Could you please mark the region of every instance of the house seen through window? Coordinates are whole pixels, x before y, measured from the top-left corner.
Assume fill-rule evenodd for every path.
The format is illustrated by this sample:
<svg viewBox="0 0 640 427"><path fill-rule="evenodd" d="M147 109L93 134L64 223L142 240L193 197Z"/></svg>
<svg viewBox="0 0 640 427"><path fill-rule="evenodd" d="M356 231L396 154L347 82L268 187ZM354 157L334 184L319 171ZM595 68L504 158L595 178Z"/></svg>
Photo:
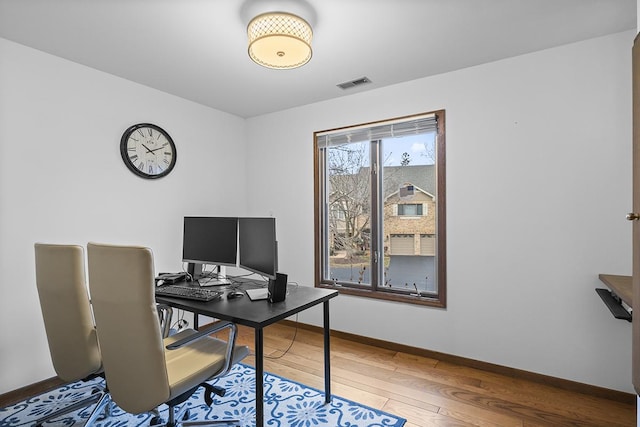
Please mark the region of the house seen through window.
<svg viewBox="0 0 640 427"><path fill-rule="evenodd" d="M404 216L423 216L423 204L397 204L397 215Z"/></svg>
<svg viewBox="0 0 640 427"><path fill-rule="evenodd" d="M322 132L315 133L315 231L316 286L337 288L342 292L371 297L444 307L446 300L446 263L444 169L445 152L444 111L431 113Z"/></svg>

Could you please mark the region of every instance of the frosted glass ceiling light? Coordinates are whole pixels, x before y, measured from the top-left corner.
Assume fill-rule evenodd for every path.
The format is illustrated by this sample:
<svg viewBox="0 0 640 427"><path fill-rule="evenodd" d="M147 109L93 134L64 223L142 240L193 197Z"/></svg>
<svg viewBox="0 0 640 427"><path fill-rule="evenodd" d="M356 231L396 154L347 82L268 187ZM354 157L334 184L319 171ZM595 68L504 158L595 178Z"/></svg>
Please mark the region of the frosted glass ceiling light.
<svg viewBox="0 0 640 427"><path fill-rule="evenodd" d="M290 69L299 67L305 64L311 59L312 53L311 45L312 35L312 30L307 21L295 15L282 12L272 12L259 15L252 19L248 25L247 30L249 43L248 52L251 59L259 65L274 69Z"/></svg>

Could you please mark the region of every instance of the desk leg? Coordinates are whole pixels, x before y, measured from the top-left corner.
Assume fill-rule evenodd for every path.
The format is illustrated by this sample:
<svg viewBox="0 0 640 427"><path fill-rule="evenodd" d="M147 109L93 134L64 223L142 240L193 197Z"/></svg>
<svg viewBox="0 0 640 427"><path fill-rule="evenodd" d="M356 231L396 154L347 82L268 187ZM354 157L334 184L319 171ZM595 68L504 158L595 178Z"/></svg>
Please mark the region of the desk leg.
<svg viewBox="0 0 640 427"><path fill-rule="evenodd" d="M255 360L256 382L256 399L255 403L256 407L256 427L263 427L264 421L264 399L263 376L264 372L263 361L263 328L255 328Z"/></svg>
<svg viewBox="0 0 640 427"><path fill-rule="evenodd" d="M325 390L325 403L331 403L331 392L330 357L330 335L329 312L329 302L328 300L323 303L324 319L324 368Z"/></svg>

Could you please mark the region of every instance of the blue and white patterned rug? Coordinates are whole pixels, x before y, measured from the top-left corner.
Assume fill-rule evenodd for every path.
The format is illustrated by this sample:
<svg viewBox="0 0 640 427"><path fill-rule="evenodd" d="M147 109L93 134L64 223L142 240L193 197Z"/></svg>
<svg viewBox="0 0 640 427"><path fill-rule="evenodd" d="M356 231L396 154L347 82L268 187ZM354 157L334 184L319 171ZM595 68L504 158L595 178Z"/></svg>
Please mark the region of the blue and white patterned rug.
<svg viewBox="0 0 640 427"><path fill-rule="evenodd" d="M265 426L275 427L402 427L407 420L333 395L331 404L324 404L324 393L320 391L266 372L264 379L265 403ZM243 427L255 427L255 372L253 367L239 364L226 376L210 382L227 390L224 398L215 396L213 405L209 408L204 402L203 388L199 388L192 398L184 403L189 405L190 419L198 420L239 419ZM91 382L80 382L67 385L53 391L36 396L6 408L0 408L0 427L32 426L37 419L55 410L60 403L69 399L79 399L88 395L101 380L97 379ZM152 416L151 414L132 415L124 412L114 405L110 417L96 424L101 427L148 426ZM45 426L82 426L93 408L87 408L45 424ZM162 417L166 420L167 408L165 404L160 407Z"/></svg>

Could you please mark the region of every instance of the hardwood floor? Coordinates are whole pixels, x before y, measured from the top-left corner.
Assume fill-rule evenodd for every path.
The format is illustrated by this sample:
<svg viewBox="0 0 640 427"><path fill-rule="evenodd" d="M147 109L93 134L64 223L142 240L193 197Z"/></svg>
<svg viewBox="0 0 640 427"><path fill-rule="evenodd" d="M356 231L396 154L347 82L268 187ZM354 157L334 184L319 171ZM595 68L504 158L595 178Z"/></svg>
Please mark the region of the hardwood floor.
<svg viewBox="0 0 640 427"><path fill-rule="evenodd" d="M332 393L406 418L405 427L440 426L511 426L528 427L551 426L636 426L635 405L592 396L460 365L332 337L331 342L331 359ZM323 389L323 336L315 331L291 327L289 323L272 325L265 329L265 370L319 389ZM253 330L241 326L238 341L253 348ZM252 355L245 359L246 364L254 364ZM291 345L290 351L283 353Z"/></svg>
<svg viewBox="0 0 640 427"><path fill-rule="evenodd" d="M421 356L333 336L331 340L331 374L333 394L406 418L405 427L446 426L498 426L531 427L554 426L636 426L635 404L628 398L627 403L567 390L538 382L493 372L434 358ZM324 388L323 335L316 331L293 327L293 321L269 326L264 330L265 354L264 366L267 371L321 390ZM53 378L0 396L0 408L60 385L60 380ZM253 348L254 338L253 329L239 327L238 342ZM243 361L252 366L255 361L253 354Z"/></svg>

